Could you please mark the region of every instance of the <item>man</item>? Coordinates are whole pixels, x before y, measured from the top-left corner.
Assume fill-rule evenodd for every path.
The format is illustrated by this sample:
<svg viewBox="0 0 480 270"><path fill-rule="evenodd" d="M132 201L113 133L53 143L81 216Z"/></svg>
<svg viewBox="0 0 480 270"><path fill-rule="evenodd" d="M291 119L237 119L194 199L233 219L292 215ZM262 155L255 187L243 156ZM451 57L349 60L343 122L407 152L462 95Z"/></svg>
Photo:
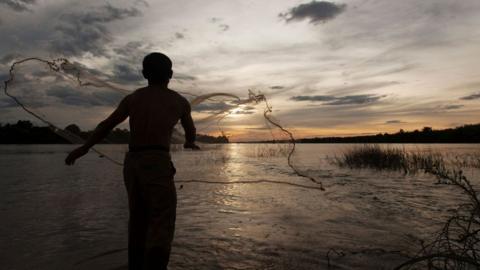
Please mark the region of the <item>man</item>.
<svg viewBox="0 0 480 270"><path fill-rule="evenodd" d="M172 62L166 55L159 53L152 53L143 58L143 75L148 81L148 86L137 90L123 99L116 110L105 120L99 124L92 135L84 145L72 151L65 160L67 165L73 165L75 160L86 154L93 145L102 141L113 128L129 117L130 133L129 151L126 155L124 166L124 179L128 194L130 215L129 224L128 264L130 269L166 269L169 260L171 245L173 239L176 213L176 191L173 179L175 172L169 152L172 133L175 125L180 120L185 132L185 148L200 149L195 144L196 132L192 118L190 104L186 99L176 92L168 89L168 84L172 74Z"/></svg>

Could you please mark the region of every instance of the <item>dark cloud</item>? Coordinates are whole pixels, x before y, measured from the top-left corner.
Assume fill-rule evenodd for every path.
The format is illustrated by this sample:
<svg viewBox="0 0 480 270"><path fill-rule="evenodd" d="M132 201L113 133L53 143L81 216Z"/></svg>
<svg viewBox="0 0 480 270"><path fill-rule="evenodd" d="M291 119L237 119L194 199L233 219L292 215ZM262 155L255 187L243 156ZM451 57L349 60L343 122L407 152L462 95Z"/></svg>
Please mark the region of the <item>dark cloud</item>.
<svg viewBox="0 0 480 270"><path fill-rule="evenodd" d="M109 4L107 4L89 12L73 13L65 14L61 16L61 23L55 28L57 37L51 44L53 50L68 56L80 56L87 52L97 56L105 55L106 45L111 42L113 38L110 33L105 24L116 21L125 19L131 17L139 16L143 13L135 7L127 8L121 8L115 7Z"/></svg>
<svg viewBox="0 0 480 270"><path fill-rule="evenodd" d="M386 124L396 124L407 123L400 120L389 120L384 123Z"/></svg>
<svg viewBox="0 0 480 270"><path fill-rule="evenodd" d="M31 11L30 7L35 4L36 4L37 0L0 0L0 4L6 5L7 6L11 9L18 12Z"/></svg>
<svg viewBox="0 0 480 270"><path fill-rule="evenodd" d="M221 31L224 32L229 30L230 28L230 26L226 24L220 24L219 26Z"/></svg>
<svg viewBox="0 0 480 270"><path fill-rule="evenodd" d="M454 104L452 105L448 105L441 107L445 110L454 110L459 109L463 107L464 107L464 105L458 104Z"/></svg>
<svg viewBox="0 0 480 270"><path fill-rule="evenodd" d="M179 32L176 32L175 34L175 38L178 39L184 39L185 36L183 36L185 35Z"/></svg>
<svg viewBox="0 0 480 270"><path fill-rule="evenodd" d="M6 73L0 72L0 83L5 81L9 79L10 77L9 73L5 72Z"/></svg>
<svg viewBox="0 0 480 270"><path fill-rule="evenodd" d="M196 80L196 77L189 75L181 73L174 72L173 77L174 79L182 81L191 81Z"/></svg>
<svg viewBox="0 0 480 270"><path fill-rule="evenodd" d="M210 19L209 17L209 22L211 23L215 23L214 24L219 22L222 21L222 18L216 17L211 17Z"/></svg>
<svg viewBox="0 0 480 270"><path fill-rule="evenodd" d="M61 103L68 105L85 107L102 106L113 106L117 105L120 101L122 99L123 95L119 93L111 91L105 91L83 92L79 91L69 87L55 86L50 88L45 92L47 96L52 97L59 99Z"/></svg>
<svg viewBox="0 0 480 270"><path fill-rule="evenodd" d="M475 93L477 94L473 94L459 98L462 100L473 100L480 99L480 93Z"/></svg>
<svg viewBox="0 0 480 270"><path fill-rule="evenodd" d="M266 126L264 127L246 127L243 129L252 130L270 130L273 128Z"/></svg>
<svg viewBox="0 0 480 270"><path fill-rule="evenodd" d="M198 112L217 112L221 111L228 110L235 108L237 105L230 104L225 102L220 102L216 103L202 103L194 107L192 110Z"/></svg>
<svg viewBox="0 0 480 270"><path fill-rule="evenodd" d="M323 101L321 102L328 101L332 101L337 99L337 98L333 96L320 95L316 95L314 96L295 96L290 98L291 100L298 101Z"/></svg>
<svg viewBox="0 0 480 270"><path fill-rule="evenodd" d="M119 47L116 47L112 50L116 53L122 56L133 56L133 58L142 58L146 55L150 48L150 44L144 42L138 41L131 41L127 43L126 44Z"/></svg>
<svg viewBox="0 0 480 270"><path fill-rule="evenodd" d="M9 98L0 98L0 108L9 108L18 106L16 102Z"/></svg>
<svg viewBox="0 0 480 270"><path fill-rule="evenodd" d="M274 85L276 86L271 86L270 89L276 90L280 90L285 88L286 87L282 86Z"/></svg>
<svg viewBox="0 0 480 270"><path fill-rule="evenodd" d="M9 53L5 55L0 59L0 64L7 64L20 57L20 55L16 53Z"/></svg>
<svg viewBox="0 0 480 270"><path fill-rule="evenodd" d="M225 32L229 30L230 29L230 25L226 24L227 23L222 23L223 19L218 17L213 17L208 20L210 23L218 25L218 28L219 26L221 32Z"/></svg>
<svg viewBox="0 0 480 270"><path fill-rule="evenodd" d="M143 76L138 68L137 69L127 64L119 64L114 67L114 79L121 82L136 83L137 83L144 80Z"/></svg>
<svg viewBox="0 0 480 270"><path fill-rule="evenodd" d="M291 100L298 101L321 102L325 105L359 105L371 103L375 102L385 97L385 95L380 96L378 95L371 95L365 94L367 95L351 95L338 97L326 95L302 96L295 96L290 98Z"/></svg>
<svg viewBox="0 0 480 270"><path fill-rule="evenodd" d="M256 113L254 111L250 111L238 110L239 111L235 111L234 114L242 114L247 115Z"/></svg>
<svg viewBox="0 0 480 270"><path fill-rule="evenodd" d="M314 1L305 4L301 4L295 7L291 8L288 12L279 14L279 17L283 18L287 23L293 21L298 21L308 19L310 23L316 24L325 22L334 18L345 10L346 6L345 4L336 4L331 2L323 1Z"/></svg>

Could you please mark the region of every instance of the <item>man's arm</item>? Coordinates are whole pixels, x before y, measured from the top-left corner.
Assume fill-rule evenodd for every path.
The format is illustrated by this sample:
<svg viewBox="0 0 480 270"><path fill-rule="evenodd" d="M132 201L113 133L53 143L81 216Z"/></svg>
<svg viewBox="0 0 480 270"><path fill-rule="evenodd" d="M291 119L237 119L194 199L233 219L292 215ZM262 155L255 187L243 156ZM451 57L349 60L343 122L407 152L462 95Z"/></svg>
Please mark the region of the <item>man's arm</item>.
<svg viewBox="0 0 480 270"><path fill-rule="evenodd" d="M184 129L185 133L185 139L186 141L184 145L184 148L190 148L196 150L200 149L196 144L195 146L196 132L196 128L195 128L193 120L191 116L191 109L190 105L187 101L186 104L186 109L181 119L181 124Z"/></svg>
<svg viewBox="0 0 480 270"><path fill-rule="evenodd" d="M89 149L96 144L102 141L109 133L114 127L122 122L129 116L128 107L128 102L129 96L126 96L121 102L115 111L106 119L98 124L98 125L88 140L81 146L74 150L69 154L65 160L65 162L68 166L74 164L75 160L88 153Z"/></svg>

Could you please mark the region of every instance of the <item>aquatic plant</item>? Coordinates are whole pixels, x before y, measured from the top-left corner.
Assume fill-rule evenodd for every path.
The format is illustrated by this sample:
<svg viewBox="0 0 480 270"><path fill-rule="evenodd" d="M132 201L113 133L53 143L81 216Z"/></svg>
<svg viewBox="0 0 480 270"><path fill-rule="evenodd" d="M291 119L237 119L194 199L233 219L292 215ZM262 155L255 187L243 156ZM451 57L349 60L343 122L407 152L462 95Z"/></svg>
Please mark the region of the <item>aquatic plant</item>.
<svg viewBox="0 0 480 270"><path fill-rule="evenodd" d="M387 168L391 170L406 170L406 166L408 162L407 158L407 154L404 150L395 148L382 148L378 145L370 145L366 144L361 146L356 146L344 153L339 157L334 157L333 162L341 167L347 167L351 169L360 169L365 168L382 170Z"/></svg>
<svg viewBox="0 0 480 270"><path fill-rule="evenodd" d="M438 179L438 183L452 186L458 189L463 193L462 202L431 241L427 242L421 242L421 247L419 251L404 262L399 265L394 269L480 269L480 203L478 193L464 174L461 166L478 168L476 161L477 156L468 160L462 160L457 155L453 160L447 161L441 154L429 152L425 153L417 152L408 152L404 149L384 148L377 145L365 145L360 147L352 148L340 157L336 157L333 162L342 167L357 168L368 168L380 170L394 170L412 174L422 172L433 175Z"/></svg>
<svg viewBox="0 0 480 270"><path fill-rule="evenodd" d="M249 152L247 153L246 153L248 157L259 158L285 157L289 157L288 156L291 150L291 146L288 144L257 144L252 147L249 148Z"/></svg>
<svg viewBox="0 0 480 270"><path fill-rule="evenodd" d="M331 161L335 164L341 167L347 167L351 169L369 169L384 170L401 171L407 174L415 174L421 171L425 171L436 169L441 171L445 170L448 163L449 163L441 154L432 152L408 152L407 150L398 148L382 147L378 145L372 145L367 144L355 147L345 152L339 157L335 156Z"/></svg>

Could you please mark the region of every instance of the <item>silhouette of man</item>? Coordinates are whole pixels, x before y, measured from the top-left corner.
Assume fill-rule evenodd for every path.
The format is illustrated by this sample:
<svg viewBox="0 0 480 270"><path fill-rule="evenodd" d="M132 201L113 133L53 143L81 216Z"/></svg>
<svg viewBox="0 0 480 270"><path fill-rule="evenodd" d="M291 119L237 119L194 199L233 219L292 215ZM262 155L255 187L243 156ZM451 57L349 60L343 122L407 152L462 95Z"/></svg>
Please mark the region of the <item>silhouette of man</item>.
<svg viewBox="0 0 480 270"><path fill-rule="evenodd" d="M172 74L172 62L166 55L154 52L146 56L143 61L143 75L148 81L148 86L137 90L123 99L116 110L105 120L99 124L92 135L84 145L72 151L65 160L67 165L73 165L75 160L86 154L93 145L102 141L113 128L129 117L130 133L129 151L126 155L124 165L124 178L128 196L130 217L129 222L128 253L128 261L129 269L167 269L174 232L176 213L176 191L173 178L175 171L169 152L171 138L174 126L180 120L185 132L185 148L200 149L195 143L196 131L191 115L191 110L189 102L175 91L168 89L168 84Z"/></svg>

